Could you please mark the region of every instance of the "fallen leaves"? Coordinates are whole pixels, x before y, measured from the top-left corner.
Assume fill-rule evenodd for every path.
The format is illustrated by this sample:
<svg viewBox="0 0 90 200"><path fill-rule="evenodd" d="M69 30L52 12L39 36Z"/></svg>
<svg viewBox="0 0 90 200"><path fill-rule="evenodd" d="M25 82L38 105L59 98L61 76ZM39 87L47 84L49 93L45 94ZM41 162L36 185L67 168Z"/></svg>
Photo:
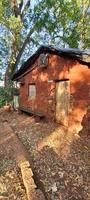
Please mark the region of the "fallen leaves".
<svg viewBox="0 0 90 200"><path fill-rule="evenodd" d="M14 115L8 117L9 122L20 139L26 148L29 153L30 158L32 162L33 171L34 171L38 178L45 191L48 200L90 200L90 159L89 161L90 153L90 139L85 134L81 135L74 135L74 137L65 133L60 127L58 127L53 123L46 123L41 121L37 123L31 118L24 115L18 115L12 114ZM62 152L63 153L67 154L67 157L62 156Z"/></svg>

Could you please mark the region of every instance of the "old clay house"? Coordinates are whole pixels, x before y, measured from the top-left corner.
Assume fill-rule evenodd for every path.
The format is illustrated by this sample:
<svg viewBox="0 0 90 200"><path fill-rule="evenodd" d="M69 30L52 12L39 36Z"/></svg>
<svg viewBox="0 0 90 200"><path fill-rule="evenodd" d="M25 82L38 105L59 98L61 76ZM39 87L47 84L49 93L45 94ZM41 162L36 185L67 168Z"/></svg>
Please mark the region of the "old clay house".
<svg viewBox="0 0 90 200"><path fill-rule="evenodd" d="M82 128L83 122L89 125L89 121L90 115L89 117L90 103L90 52L87 52L76 49L58 49L51 46L41 46L36 52L35 54L31 56L13 76L12 80L20 82L20 109L24 111L30 112L37 115L44 116L50 120L55 120L61 124L74 130L78 131Z"/></svg>

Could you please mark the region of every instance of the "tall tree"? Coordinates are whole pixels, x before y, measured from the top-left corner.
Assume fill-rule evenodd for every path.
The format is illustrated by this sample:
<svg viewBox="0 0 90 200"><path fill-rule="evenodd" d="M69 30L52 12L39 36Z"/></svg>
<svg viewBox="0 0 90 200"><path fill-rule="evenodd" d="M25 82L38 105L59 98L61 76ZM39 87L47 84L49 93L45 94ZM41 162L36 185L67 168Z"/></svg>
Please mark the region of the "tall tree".
<svg viewBox="0 0 90 200"><path fill-rule="evenodd" d="M6 72L6 77L9 78L17 69L18 65L24 56L25 57L27 56L25 55L30 55L31 49L30 47L34 46L35 47L43 42L47 44L55 44L59 46L60 47L72 47L76 48L80 47L84 49L85 48L90 48L90 41L89 37L90 27L90 0L56 0L39 0L34 2L34 1L26 0L28 1L20 0L4 0L6 1L1 0L0 3L0 11L1 9L0 18L0 22L7 30L8 28L8 34L10 39L8 42L10 45L9 57L8 64Z"/></svg>

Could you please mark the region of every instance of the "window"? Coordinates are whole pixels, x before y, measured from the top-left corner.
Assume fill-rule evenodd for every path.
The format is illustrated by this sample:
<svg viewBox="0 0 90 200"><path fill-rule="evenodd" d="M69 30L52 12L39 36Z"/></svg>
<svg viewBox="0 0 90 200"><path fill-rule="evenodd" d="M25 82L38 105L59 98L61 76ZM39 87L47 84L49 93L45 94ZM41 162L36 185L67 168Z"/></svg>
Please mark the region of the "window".
<svg viewBox="0 0 90 200"><path fill-rule="evenodd" d="M36 97L36 85L34 84L30 84L29 87L29 97L35 99Z"/></svg>

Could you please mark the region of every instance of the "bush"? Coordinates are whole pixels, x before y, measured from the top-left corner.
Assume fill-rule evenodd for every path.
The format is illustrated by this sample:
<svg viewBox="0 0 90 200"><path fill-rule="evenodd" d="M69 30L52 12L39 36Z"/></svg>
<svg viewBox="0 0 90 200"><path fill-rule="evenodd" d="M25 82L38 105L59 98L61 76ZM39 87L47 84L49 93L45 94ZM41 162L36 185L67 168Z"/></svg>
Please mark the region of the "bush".
<svg viewBox="0 0 90 200"><path fill-rule="evenodd" d="M7 86L9 87L4 88L6 87L0 87L0 107L4 106L6 103L11 103L13 99L13 93L14 89L12 84L11 83Z"/></svg>

